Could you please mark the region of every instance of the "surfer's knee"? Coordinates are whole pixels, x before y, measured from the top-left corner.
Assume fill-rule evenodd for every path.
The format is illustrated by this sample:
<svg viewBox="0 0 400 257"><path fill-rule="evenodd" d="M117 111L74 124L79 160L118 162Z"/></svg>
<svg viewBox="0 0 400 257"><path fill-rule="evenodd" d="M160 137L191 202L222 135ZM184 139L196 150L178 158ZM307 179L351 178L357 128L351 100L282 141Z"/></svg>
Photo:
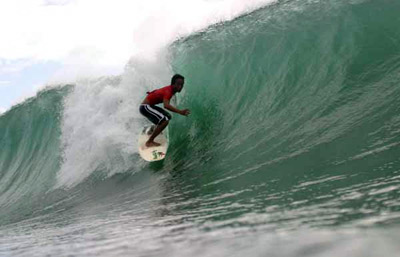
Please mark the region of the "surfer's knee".
<svg viewBox="0 0 400 257"><path fill-rule="evenodd" d="M158 124L163 125L165 125L163 124L168 125L169 121L168 119L164 119Z"/></svg>

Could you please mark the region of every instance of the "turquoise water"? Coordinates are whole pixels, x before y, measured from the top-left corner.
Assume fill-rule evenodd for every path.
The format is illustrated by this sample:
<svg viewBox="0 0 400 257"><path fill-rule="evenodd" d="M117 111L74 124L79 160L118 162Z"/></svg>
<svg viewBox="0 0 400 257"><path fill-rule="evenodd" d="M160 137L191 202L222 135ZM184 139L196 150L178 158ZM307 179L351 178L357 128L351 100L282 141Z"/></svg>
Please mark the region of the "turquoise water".
<svg viewBox="0 0 400 257"><path fill-rule="evenodd" d="M48 89L0 116L0 215L0 255L11 256L75 255L80 256L245 256L397 256L400 249L398 245L400 214L400 104L400 2L396 1L281 1L228 22L221 23L177 41L168 47L166 65L148 65L133 59L122 76L89 81ZM148 88L164 85L175 71L187 77L184 90L176 99L177 106L191 109L192 114L188 118L175 115L169 127L170 149L164 162L148 164L140 159L136 151L136 137L144 121L137 112L137 107Z"/></svg>

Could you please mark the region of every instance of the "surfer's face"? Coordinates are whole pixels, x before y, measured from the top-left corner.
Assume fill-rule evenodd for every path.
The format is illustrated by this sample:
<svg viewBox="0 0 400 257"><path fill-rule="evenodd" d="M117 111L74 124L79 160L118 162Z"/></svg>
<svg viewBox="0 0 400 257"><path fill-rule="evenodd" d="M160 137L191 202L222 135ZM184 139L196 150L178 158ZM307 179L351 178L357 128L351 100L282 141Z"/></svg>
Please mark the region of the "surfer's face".
<svg viewBox="0 0 400 257"><path fill-rule="evenodd" d="M175 82L174 86L176 91L177 92L181 92L182 89L184 84L184 80L182 79L177 79Z"/></svg>

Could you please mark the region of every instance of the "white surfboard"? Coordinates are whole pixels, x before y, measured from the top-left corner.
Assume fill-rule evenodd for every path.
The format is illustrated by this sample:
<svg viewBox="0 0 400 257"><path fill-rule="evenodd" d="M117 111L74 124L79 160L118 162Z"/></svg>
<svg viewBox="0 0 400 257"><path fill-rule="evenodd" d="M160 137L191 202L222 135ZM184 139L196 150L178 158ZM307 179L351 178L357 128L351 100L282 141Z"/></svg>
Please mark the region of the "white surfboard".
<svg viewBox="0 0 400 257"><path fill-rule="evenodd" d="M138 139L139 151L140 156L145 160L150 162L157 161L161 160L165 158L168 147L168 128L167 128L161 133L156 137L154 141L161 144L160 146L152 147L146 147L145 143L146 143L152 133L152 132L155 127L154 125L149 125L144 127Z"/></svg>

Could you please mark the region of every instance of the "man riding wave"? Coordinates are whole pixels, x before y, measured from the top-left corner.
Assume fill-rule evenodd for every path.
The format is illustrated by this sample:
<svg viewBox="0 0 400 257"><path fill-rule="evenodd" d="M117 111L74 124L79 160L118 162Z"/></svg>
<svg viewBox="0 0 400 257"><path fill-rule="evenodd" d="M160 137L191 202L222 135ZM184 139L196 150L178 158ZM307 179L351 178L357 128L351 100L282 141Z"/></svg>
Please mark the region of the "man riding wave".
<svg viewBox="0 0 400 257"><path fill-rule="evenodd" d="M146 147L151 147L160 146L160 144L153 141L166 127L169 123L169 120L172 118L170 114L162 108L155 105L163 103L164 108L187 117L190 113L190 109L185 109L181 110L175 107L170 104L170 100L177 92L181 92L184 85L184 76L175 73L171 80L171 85L149 92L148 91L146 97L141 104L139 109L140 113L152 122L156 127L150 137L146 143Z"/></svg>

